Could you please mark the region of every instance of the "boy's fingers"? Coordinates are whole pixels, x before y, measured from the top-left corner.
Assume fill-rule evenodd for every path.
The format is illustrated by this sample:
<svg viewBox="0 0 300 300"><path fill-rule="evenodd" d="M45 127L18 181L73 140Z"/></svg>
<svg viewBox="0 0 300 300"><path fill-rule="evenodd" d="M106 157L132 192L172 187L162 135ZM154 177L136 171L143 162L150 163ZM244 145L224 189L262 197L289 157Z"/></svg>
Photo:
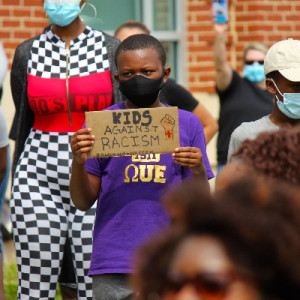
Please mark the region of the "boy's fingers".
<svg viewBox="0 0 300 300"><path fill-rule="evenodd" d="M200 149L199 149L195 147L178 147L180 148L176 148L174 152L176 153L185 152L193 152L195 153L200 152Z"/></svg>
<svg viewBox="0 0 300 300"><path fill-rule="evenodd" d="M80 155L87 152L91 150L93 148L91 146L87 146L85 147L81 147L76 150L76 154L79 154Z"/></svg>

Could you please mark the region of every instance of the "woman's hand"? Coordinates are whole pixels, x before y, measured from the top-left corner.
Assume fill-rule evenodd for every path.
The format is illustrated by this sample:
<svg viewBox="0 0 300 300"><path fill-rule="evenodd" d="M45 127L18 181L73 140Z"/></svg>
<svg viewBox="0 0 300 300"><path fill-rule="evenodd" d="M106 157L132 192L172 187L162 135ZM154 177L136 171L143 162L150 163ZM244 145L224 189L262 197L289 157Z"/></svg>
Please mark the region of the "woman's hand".
<svg viewBox="0 0 300 300"><path fill-rule="evenodd" d="M226 23L214 23L214 27L213 25L214 30L217 35L225 35L227 33L228 29L228 24Z"/></svg>
<svg viewBox="0 0 300 300"><path fill-rule="evenodd" d="M74 161L79 164L84 164L88 158L87 154L92 148L94 144L95 136L91 134L92 129L90 128L83 128L85 129L80 129L73 134L71 138L71 148L73 155L73 161Z"/></svg>

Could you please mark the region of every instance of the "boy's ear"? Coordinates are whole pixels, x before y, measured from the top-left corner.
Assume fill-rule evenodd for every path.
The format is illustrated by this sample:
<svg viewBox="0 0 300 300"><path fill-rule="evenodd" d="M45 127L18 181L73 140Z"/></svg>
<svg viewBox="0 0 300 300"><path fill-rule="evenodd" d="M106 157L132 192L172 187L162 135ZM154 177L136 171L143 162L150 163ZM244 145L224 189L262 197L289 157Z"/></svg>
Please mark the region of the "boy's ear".
<svg viewBox="0 0 300 300"><path fill-rule="evenodd" d="M269 92L270 93L274 95L276 95L277 91L275 86L273 82L270 78L266 78L266 88Z"/></svg>
<svg viewBox="0 0 300 300"><path fill-rule="evenodd" d="M171 67L167 66L168 67L164 67L164 77L163 75L164 84L166 82L171 72Z"/></svg>
<svg viewBox="0 0 300 300"><path fill-rule="evenodd" d="M117 82L119 82L119 75L118 74L114 74L114 77Z"/></svg>

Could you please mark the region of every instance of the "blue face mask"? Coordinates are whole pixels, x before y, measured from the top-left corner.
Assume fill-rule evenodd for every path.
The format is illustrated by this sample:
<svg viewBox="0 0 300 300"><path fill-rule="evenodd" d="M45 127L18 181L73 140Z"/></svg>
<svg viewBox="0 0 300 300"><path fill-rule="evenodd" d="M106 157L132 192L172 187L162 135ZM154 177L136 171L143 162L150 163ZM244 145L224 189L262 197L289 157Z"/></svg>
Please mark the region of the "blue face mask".
<svg viewBox="0 0 300 300"><path fill-rule="evenodd" d="M53 23L58 25L59 26L64 27L68 25L74 21L79 14L81 10L80 9L80 0L70 1L53 1L45 0L44 4L44 8L47 14Z"/></svg>
<svg viewBox="0 0 300 300"><path fill-rule="evenodd" d="M263 81L265 78L264 70L264 66L258 63L259 62L254 62L253 64L249 65L245 65L243 71L244 76L250 81L254 83L257 83Z"/></svg>
<svg viewBox="0 0 300 300"><path fill-rule="evenodd" d="M275 95L277 102L276 102L279 109L283 114L292 119L300 119L300 93L286 93L282 94L279 90L275 82L272 80L278 92L283 98L283 102L279 101L277 95Z"/></svg>

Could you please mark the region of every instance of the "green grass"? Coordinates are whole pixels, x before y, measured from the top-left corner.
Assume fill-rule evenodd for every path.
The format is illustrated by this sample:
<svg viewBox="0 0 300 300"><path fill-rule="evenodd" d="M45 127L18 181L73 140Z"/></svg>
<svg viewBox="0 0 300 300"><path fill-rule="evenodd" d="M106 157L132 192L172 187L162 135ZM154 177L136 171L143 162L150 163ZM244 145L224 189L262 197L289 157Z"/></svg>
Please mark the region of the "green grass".
<svg viewBox="0 0 300 300"><path fill-rule="evenodd" d="M18 297L16 297L17 293L17 287L18 283L17 274L17 266L14 264L10 264L12 265L5 265L4 268L4 290L6 298L6 300L14 300Z"/></svg>
<svg viewBox="0 0 300 300"><path fill-rule="evenodd" d="M8 265L4 265L4 288L6 300L16 300L17 298L17 289L18 281L17 272L17 268L16 264L12 264ZM58 287L58 291L55 300L62 300L59 288Z"/></svg>

